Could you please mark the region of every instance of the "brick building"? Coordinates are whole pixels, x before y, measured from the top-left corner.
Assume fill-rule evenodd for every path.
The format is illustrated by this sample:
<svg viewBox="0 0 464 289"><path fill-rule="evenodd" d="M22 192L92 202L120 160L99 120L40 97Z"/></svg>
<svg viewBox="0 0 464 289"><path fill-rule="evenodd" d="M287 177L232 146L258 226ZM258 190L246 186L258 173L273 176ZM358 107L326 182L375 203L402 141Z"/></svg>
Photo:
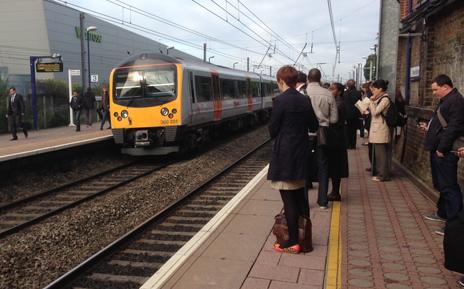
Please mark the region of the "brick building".
<svg viewBox="0 0 464 289"><path fill-rule="evenodd" d="M396 84L409 104L407 109L409 120L404 135L396 145L396 157L409 169L416 175L431 185L431 180L429 160L429 153L422 149L424 136L416 127L418 118L429 120L438 100L433 97L430 87L433 77L443 73L449 75L452 79L456 88L464 94L464 0L400 0L401 18L398 52ZM460 163L460 182L464 183L463 163Z"/></svg>

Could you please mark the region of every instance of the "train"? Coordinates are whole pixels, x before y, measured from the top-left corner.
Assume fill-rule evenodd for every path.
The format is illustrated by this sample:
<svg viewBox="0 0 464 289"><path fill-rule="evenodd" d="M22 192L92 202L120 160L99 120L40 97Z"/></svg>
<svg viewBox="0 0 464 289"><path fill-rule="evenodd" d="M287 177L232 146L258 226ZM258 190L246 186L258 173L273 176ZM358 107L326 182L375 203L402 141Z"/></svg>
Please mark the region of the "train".
<svg viewBox="0 0 464 289"><path fill-rule="evenodd" d="M162 54L143 53L128 58L111 71L109 85L110 113L113 136L115 143L121 145L121 153L135 156L154 155L163 155L196 149L226 128L239 129L265 121L269 118L272 107L272 100L278 93L278 86L274 78L256 73L232 69L197 60L186 60Z"/></svg>

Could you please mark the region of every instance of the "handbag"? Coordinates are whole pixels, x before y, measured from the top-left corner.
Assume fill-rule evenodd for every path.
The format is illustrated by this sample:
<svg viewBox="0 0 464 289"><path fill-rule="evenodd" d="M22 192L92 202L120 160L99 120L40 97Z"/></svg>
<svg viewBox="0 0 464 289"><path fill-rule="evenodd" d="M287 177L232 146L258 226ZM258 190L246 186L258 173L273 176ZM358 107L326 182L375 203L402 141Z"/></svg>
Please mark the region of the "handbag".
<svg viewBox="0 0 464 289"><path fill-rule="evenodd" d="M464 136L459 136L453 143L452 147L452 151L457 152L459 148L464 147ZM440 123L444 130L445 129L448 127L448 124L441 113L439 107L437 111L437 116Z"/></svg>
<svg viewBox="0 0 464 289"><path fill-rule="evenodd" d="M318 130L317 131L317 142L318 146L326 146L329 144L328 133L328 127L323 126L319 126Z"/></svg>
<svg viewBox="0 0 464 289"><path fill-rule="evenodd" d="M312 240L312 224L310 218L305 216L299 216L298 234L299 244L301 248L301 251L306 253L313 251ZM289 238L286 218L284 212L278 214L274 217L275 221L272 231L276 238L276 243L283 244L288 241Z"/></svg>

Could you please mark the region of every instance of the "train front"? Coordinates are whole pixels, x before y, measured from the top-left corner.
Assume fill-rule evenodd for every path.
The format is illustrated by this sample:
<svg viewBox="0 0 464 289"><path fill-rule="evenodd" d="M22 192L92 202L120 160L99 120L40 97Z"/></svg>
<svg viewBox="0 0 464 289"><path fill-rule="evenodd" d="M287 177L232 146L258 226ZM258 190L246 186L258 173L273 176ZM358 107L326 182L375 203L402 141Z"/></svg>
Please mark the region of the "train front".
<svg viewBox="0 0 464 289"><path fill-rule="evenodd" d="M115 143L122 144L122 153L133 155L162 155L179 150L176 140L178 129L182 124L182 73L181 64L174 59L163 55L143 54L130 58L117 68L112 71L110 78L110 102L111 122Z"/></svg>

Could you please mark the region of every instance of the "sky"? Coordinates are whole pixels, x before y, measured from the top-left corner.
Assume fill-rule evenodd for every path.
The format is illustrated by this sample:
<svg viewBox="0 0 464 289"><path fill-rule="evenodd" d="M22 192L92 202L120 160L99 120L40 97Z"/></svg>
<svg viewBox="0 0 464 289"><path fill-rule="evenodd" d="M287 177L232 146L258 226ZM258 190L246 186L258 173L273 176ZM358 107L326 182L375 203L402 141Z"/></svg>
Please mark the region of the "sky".
<svg viewBox="0 0 464 289"><path fill-rule="evenodd" d="M179 50L203 59L203 43L207 43L207 57L212 63L229 67L246 70L246 58L250 58L250 69L268 74L271 66L273 75L282 66L288 64L292 65L297 61L296 67L306 72L313 67L321 68L327 81L338 80L346 80L353 76L353 67L366 62L363 58L373 53L372 47L376 44L379 27L379 14L380 0L254 0L97 0L68 0L66 1L120 19L125 28ZM132 29L131 24L148 29L151 33L143 33ZM340 43L340 56L337 62L335 40ZM334 29L332 29L329 11L329 2L332 9ZM190 31L172 26L180 25ZM173 25L167 25L165 20L171 21Z"/></svg>

